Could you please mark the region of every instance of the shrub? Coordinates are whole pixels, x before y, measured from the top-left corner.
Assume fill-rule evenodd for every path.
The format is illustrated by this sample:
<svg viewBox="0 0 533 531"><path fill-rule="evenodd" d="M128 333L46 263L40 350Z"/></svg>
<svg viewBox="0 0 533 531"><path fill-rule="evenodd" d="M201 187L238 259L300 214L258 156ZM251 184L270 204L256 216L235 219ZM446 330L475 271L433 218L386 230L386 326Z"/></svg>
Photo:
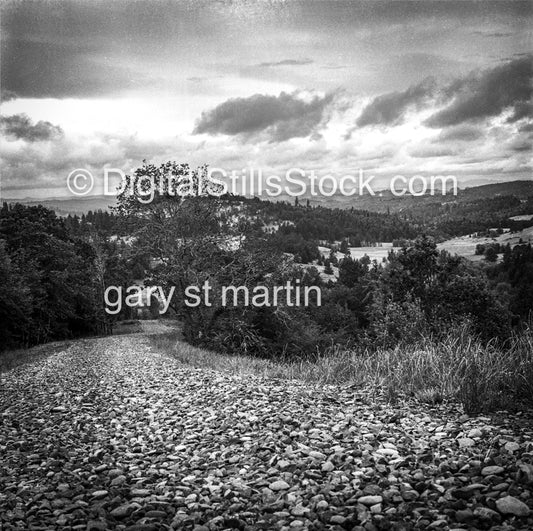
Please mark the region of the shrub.
<svg viewBox="0 0 533 531"><path fill-rule="evenodd" d="M380 292L374 293L374 301L371 307L370 314L370 325L367 335L367 340L371 344L387 348L395 345L409 343L414 343L419 340L427 329L426 320L418 300L408 299L402 302L396 302L391 300L387 300Z"/></svg>

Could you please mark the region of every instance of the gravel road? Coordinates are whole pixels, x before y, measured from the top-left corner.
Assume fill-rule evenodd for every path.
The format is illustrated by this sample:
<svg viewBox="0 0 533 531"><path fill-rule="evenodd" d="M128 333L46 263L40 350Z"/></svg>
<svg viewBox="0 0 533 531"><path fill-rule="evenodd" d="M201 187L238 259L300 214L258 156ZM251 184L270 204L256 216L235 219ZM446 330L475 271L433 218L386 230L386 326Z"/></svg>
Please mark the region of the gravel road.
<svg viewBox="0 0 533 531"><path fill-rule="evenodd" d="M364 391L346 387L313 388L306 384L237 376L186 366L153 348L146 333L77 341L44 359L15 368L2 376L0 392L0 529L146 530L171 529L219 530L226 529L533 529L533 428L530 415L466 418L453 404L431 407L409 402L392 407Z"/></svg>

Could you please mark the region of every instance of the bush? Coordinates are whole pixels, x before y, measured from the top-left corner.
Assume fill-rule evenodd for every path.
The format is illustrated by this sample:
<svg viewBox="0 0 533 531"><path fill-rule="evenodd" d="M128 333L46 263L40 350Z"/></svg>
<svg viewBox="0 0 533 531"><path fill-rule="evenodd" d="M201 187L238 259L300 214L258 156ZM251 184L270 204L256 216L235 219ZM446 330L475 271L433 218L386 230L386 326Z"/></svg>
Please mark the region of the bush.
<svg viewBox="0 0 533 531"><path fill-rule="evenodd" d="M427 330L427 325L424 313L418 300L407 299L405 302L394 302L385 298L382 294L378 292L374 296L374 300L370 312L370 327L366 334L368 343L373 345L387 348L402 344L415 343L420 339Z"/></svg>

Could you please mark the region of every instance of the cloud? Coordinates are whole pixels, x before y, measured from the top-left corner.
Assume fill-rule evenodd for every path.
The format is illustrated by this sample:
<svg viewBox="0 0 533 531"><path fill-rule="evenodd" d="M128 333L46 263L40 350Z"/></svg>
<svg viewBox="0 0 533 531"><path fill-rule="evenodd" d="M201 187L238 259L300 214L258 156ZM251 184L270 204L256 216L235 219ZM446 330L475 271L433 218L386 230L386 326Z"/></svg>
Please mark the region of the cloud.
<svg viewBox="0 0 533 531"><path fill-rule="evenodd" d="M509 145L510 149L515 152L528 152L532 150L533 146L532 142L525 139L517 138L516 137Z"/></svg>
<svg viewBox="0 0 533 531"><path fill-rule="evenodd" d="M349 68L349 66L345 65L325 65L320 68L327 70L340 70Z"/></svg>
<svg viewBox="0 0 533 531"><path fill-rule="evenodd" d="M308 58L304 58L302 59L286 59L276 62L264 62L257 65L259 67L266 68L282 66L301 66L311 64L315 61Z"/></svg>
<svg viewBox="0 0 533 531"><path fill-rule="evenodd" d="M507 37L515 35L513 32L490 31L489 32L477 30L472 33L483 37L491 37L496 38Z"/></svg>
<svg viewBox="0 0 533 531"><path fill-rule="evenodd" d="M456 126L443 131L439 135L436 142L445 141L458 141L465 142L477 140L483 136L483 134L481 130L473 126L465 124L461 124L463 125Z"/></svg>
<svg viewBox="0 0 533 531"><path fill-rule="evenodd" d="M520 120L524 118L533 117L533 103L527 102L519 102L514 105L513 114L508 118L508 122L514 122Z"/></svg>
<svg viewBox="0 0 533 531"><path fill-rule="evenodd" d="M2 83L6 90L16 93L20 98L60 98L102 96L115 93L119 90L133 90L145 87L160 80L149 75L147 71L140 70L133 64L122 64L98 53L92 49L93 45L81 43L37 42L21 39L7 41L2 52L1 61Z"/></svg>
<svg viewBox="0 0 533 531"><path fill-rule="evenodd" d="M448 106L429 117L425 123L431 127L448 127L471 121L479 121L489 117L500 115L506 108L514 111L509 121L515 121L524 117L531 113L530 101L533 96L533 56L529 55L506 63L480 73L473 73L468 77L455 81L444 91L453 98Z"/></svg>
<svg viewBox="0 0 533 531"><path fill-rule="evenodd" d="M519 130L521 132L533 132L533 122L529 122L531 123L527 123L520 127Z"/></svg>
<svg viewBox="0 0 533 531"><path fill-rule="evenodd" d="M435 89L435 81L431 78L427 78L420 83L402 91L384 94L373 99L371 103L364 108L356 122L357 127L364 127L370 125L394 125L400 123L407 111L413 108L418 108L430 98L433 96Z"/></svg>
<svg viewBox="0 0 533 531"><path fill-rule="evenodd" d="M0 163L2 167L2 191L29 189L35 192L41 189L57 189L62 193L68 191L66 187L66 176L76 168L84 168L91 172L95 178L95 193L103 192L103 167L119 168L128 173L134 168L139 166L143 159L156 160L169 160L177 155L183 160L190 160L190 146L184 142L177 143L175 137L169 137L163 141L140 138L136 135L93 133L78 135L66 134L46 142L0 142Z"/></svg>
<svg viewBox="0 0 533 531"><path fill-rule="evenodd" d="M14 91L13 91L5 89L2 89L0 93L0 102L5 102L13 100L19 97L18 96Z"/></svg>
<svg viewBox="0 0 533 531"><path fill-rule="evenodd" d="M63 136L63 130L58 126L46 121L40 121L34 124L26 114L16 114L10 116L0 117L0 130L8 137L24 140L30 142L35 142L52 140Z"/></svg>
<svg viewBox="0 0 533 531"><path fill-rule="evenodd" d="M456 154L452 149L447 147L431 146L425 146L421 145L423 146L416 147L409 150L408 153L411 157L418 158L426 158L443 157L452 156Z"/></svg>
<svg viewBox="0 0 533 531"><path fill-rule="evenodd" d="M327 107L333 100L335 94L331 93L323 96L315 95L306 98L303 93L296 91L290 94L282 91L278 96L256 94L246 98L236 98L227 100L213 109L203 112L195 127L193 134L207 133L212 135L223 134L232 136L242 134L251 135L264 131L270 136L270 140L279 142L295 137L306 137L316 132L317 127L322 121L325 116Z"/></svg>

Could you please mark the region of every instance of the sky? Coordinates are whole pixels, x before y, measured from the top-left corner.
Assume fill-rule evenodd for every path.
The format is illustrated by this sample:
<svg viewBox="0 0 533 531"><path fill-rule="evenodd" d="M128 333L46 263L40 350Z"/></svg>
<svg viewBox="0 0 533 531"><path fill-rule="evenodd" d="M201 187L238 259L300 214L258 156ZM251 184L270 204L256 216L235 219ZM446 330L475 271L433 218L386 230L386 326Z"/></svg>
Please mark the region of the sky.
<svg viewBox="0 0 533 531"><path fill-rule="evenodd" d="M104 168L118 168L127 173L146 160L156 163L172 160L238 171L252 167L280 175L294 167L322 174L355 174L361 169L385 182L395 175L455 175L462 186L531 178L533 125L533 1L280 1L97 1L4 1L1 5L1 53L0 156L3 198L67 196L66 178L73 169L85 168L96 177L95 194L99 193Z"/></svg>

